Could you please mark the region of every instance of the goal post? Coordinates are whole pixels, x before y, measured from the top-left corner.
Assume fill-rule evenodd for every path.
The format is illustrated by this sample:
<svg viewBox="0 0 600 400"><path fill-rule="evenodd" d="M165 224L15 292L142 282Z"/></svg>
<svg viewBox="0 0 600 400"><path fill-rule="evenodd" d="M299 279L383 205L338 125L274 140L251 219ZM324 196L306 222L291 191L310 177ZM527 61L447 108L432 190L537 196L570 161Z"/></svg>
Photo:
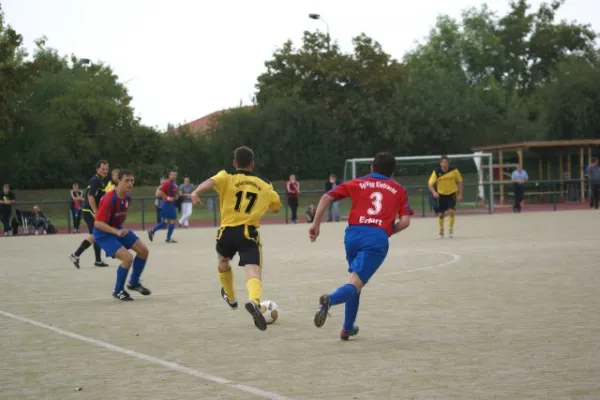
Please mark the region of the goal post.
<svg viewBox="0 0 600 400"><path fill-rule="evenodd" d="M449 158L451 167L457 168L463 177L464 189L462 207L486 208L489 213L493 213L494 203L494 186L493 157L491 153L476 152L465 154L451 154L445 155ZM427 183L431 174L439 165L442 155L426 155L424 156L416 156L396 157L397 167L395 177L408 191L411 198L419 195L423 200L425 209L430 202ZM355 158L346 160L344 171L344 181L368 174L373 158Z"/></svg>

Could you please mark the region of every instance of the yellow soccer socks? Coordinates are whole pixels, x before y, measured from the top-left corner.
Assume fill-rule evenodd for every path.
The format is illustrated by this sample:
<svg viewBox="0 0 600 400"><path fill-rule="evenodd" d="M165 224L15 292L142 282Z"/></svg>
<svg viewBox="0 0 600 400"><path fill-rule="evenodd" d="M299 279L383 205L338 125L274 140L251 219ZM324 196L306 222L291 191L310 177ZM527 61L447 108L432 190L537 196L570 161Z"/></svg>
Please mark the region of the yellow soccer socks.
<svg viewBox="0 0 600 400"><path fill-rule="evenodd" d="M444 230L444 217L445 216L441 215L438 217L439 227L440 232L443 232Z"/></svg>
<svg viewBox="0 0 600 400"><path fill-rule="evenodd" d="M453 231L455 220L455 215L451 214L450 216L449 214L449 227L450 231Z"/></svg>
<svg viewBox="0 0 600 400"><path fill-rule="evenodd" d="M224 272L219 271L219 279L223 288L225 293L231 302L235 301L235 295L233 281L233 273L231 269Z"/></svg>
<svg viewBox="0 0 600 400"><path fill-rule="evenodd" d="M259 305L262 294L262 283L260 279L256 278L250 278L247 282L247 287L249 298L252 301L256 304Z"/></svg>

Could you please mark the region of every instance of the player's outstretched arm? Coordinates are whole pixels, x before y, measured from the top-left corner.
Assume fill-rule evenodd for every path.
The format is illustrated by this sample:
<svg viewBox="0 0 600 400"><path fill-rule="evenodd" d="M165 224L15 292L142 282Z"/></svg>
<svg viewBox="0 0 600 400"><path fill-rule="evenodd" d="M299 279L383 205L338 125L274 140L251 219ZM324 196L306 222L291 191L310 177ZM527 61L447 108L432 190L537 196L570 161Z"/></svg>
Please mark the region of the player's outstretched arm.
<svg viewBox="0 0 600 400"><path fill-rule="evenodd" d="M317 207L313 221L313 222L309 230L309 237L313 242L318 238L320 231L320 226L322 218L325 212L331 203L335 201L336 199L328 194L324 194L321 198Z"/></svg>
<svg viewBox="0 0 600 400"><path fill-rule="evenodd" d="M214 189L215 185L215 181L213 178L209 178L203 182L193 191L191 195L192 201L195 204L202 204L199 195L210 191Z"/></svg>
<svg viewBox="0 0 600 400"><path fill-rule="evenodd" d="M436 191L434 186L437 180L437 176L435 170L434 170L431 175L428 181L428 187L433 196L436 197L438 196L437 191Z"/></svg>

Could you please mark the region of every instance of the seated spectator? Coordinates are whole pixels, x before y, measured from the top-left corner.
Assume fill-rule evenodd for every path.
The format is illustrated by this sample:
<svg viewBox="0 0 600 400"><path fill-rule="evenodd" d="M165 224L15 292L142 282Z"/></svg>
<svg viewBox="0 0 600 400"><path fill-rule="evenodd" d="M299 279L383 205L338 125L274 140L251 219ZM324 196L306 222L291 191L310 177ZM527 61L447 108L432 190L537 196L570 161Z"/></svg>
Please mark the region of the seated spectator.
<svg viewBox="0 0 600 400"><path fill-rule="evenodd" d="M314 219L316 211L316 207L314 203L315 202L311 202L306 211L307 222L310 223L312 223Z"/></svg>
<svg viewBox="0 0 600 400"><path fill-rule="evenodd" d="M42 229L43 235L47 234L47 219L43 212L40 209L37 205L33 207L32 219L31 223L33 226L35 230L35 235L39 235L39 230Z"/></svg>

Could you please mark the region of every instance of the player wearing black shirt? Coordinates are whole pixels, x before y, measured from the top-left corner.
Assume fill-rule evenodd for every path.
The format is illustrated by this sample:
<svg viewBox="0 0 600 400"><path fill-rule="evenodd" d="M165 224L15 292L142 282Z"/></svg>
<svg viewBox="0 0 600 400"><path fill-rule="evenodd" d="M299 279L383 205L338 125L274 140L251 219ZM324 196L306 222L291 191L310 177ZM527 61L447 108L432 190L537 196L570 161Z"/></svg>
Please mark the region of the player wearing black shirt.
<svg viewBox="0 0 600 400"><path fill-rule="evenodd" d="M108 161L101 160L96 163L96 173L91 179L84 196L84 203L82 208L83 218L86 223L90 235L82 242L77 250L68 257L76 268L80 268L79 261L82 253L93 244L95 255L95 267L106 267L109 265L101 260L101 248L95 244L93 234L95 215L96 211L101 199L105 193L106 186L110 182Z"/></svg>

